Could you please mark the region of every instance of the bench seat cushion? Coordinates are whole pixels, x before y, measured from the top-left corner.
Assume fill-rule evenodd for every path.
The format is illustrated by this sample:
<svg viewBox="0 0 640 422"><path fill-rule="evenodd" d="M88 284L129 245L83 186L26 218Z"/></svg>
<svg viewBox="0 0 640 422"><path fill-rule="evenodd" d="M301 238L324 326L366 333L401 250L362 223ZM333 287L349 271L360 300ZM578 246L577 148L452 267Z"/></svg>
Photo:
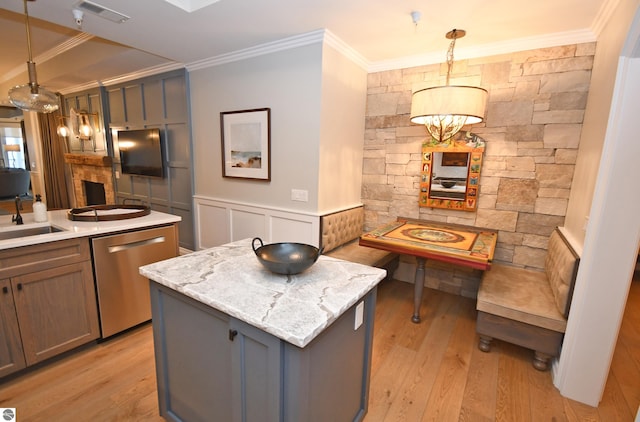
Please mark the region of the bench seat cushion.
<svg viewBox="0 0 640 422"><path fill-rule="evenodd" d="M397 255L386 251L358 245L358 239L356 239L330 251L331 252L324 254L339 259L376 267L383 268L392 260L397 259Z"/></svg>
<svg viewBox="0 0 640 422"><path fill-rule="evenodd" d="M564 332L566 328L566 319L557 309L555 299L545 272L529 270L498 264L494 264L483 276L477 299L477 310L559 332Z"/></svg>

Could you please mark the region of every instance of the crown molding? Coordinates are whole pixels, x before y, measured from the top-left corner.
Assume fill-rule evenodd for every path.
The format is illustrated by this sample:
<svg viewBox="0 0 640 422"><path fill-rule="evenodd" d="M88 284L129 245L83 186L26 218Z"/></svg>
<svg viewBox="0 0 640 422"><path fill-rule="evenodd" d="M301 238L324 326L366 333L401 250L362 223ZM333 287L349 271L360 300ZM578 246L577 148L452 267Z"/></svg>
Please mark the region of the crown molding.
<svg viewBox="0 0 640 422"><path fill-rule="evenodd" d="M112 85L159 74L186 67L182 64L177 62L169 62L167 63L151 67L134 72L98 81L91 82L89 83L66 88L58 92L62 95L65 95L70 93L74 93L102 86L108 86Z"/></svg>
<svg viewBox="0 0 640 422"><path fill-rule="evenodd" d="M294 36L271 42L225 54L220 55L186 64L187 71L190 71L217 66L277 52L320 42L323 40L326 31L322 29L299 35Z"/></svg>
<svg viewBox="0 0 640 422"><path fill-rule="evenodd" d="M592 31L598 36L600 35L606 24L609 20L620 2L620 0L608 0L603 2L591 26Z"/></svg>
<svg viewBox="0 0 640 422"><path fill-rule="evenodd" d="M538 37L529 37L482 45L471 47L456 49L456 59L467 59L514 53L515 52L573 44L592 42L596 41L596 34L590 29L586 29L545 35ZM443 54L431 54L409 56L391 60L382 61L371 63L367 70L370 73L421 66L444 62L446 58Z"/></svg>

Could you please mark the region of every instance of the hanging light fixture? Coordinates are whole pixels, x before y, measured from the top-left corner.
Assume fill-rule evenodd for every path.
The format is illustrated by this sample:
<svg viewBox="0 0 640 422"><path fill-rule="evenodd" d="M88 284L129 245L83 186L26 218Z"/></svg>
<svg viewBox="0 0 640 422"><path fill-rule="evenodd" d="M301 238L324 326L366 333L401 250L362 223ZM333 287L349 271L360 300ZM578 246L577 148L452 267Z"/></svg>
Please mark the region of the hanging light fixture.
<svg viewBox="0 0 640 422"><path fill-rule="evenodd" d="M25 111L34 111L42 113L51 113L59 108L59 100L56 94L38 85L37 80L35 64L32 59L31 42L28 11L27 6L27 0L23 0L26 27L28 54L27 68L28 68L29 81L27 84L15 86L9 90L9 98L11 103L17 107Z"/></svg>
<svg viewBox="0 0 640 422"><path fill-rule="evenodd" d="M484 118L488 93L485 89L479 87L450 85L450 76L453 64L453 55L456 39L464 37L467 31L454 29L446 34L446 38L451 40L447 55L447 73L445 86L433 87L416 91L412 97L410 119L412 123L424 124L431 135L437 142L443 142L451 138L466 124L474 124L482 122Z"/></svg>
<svg viewBox="0 0 640 422"><path fill-rule="evenodd" d="M94 132L100 132L98 121L98 113L90 113L83 110L77 111L71 107L69 116L58 116L59 123L57 130L58 135L65 138L74 136L78 139L85 141L92 140Z"/></svg>

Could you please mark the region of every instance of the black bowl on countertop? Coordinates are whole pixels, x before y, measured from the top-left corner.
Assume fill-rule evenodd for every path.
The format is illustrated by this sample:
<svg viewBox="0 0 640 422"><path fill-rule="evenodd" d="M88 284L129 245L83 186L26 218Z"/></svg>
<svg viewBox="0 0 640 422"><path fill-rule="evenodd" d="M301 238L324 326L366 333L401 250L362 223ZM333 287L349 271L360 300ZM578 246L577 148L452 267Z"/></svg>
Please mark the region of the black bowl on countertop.
<svg viewBox="0 0 640 422"><path fill-rule="evenodd" d="M457 182L456 181L442 180L441 179L440 184L445 188L451 188L455 186Z"/></svg>
<svg viewBox="0 0 640 422"><path fill-rule="evenodd" d="M264 245L261 239L257 237L252 240L252 247L260 263L270 271L278 274L291 275L303 272L315 263L323 251L309 244L286 242ZM256 248L256 241L260 242L260 246Z"/></svg>

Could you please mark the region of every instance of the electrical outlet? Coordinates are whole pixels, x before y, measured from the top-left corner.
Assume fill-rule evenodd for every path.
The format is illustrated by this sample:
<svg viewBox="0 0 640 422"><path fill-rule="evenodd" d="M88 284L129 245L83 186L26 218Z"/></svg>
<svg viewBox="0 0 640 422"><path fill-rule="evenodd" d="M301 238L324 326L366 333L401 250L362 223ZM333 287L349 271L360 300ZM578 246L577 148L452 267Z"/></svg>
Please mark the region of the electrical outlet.
<svg viewBox="0 0 640 422"><path fill-rule="evenodd" d="M363 322L364 302L365 301L361 301L356 307L355 312L354 331L358 329L362 324Z"/></svg>
<svg viewBox="0 0 640 422"><path fill-rule="evenodd" d="M293 189L291 191L291 200L296 201L304 202L308 202L308 192L307 190Z"/></svg>

